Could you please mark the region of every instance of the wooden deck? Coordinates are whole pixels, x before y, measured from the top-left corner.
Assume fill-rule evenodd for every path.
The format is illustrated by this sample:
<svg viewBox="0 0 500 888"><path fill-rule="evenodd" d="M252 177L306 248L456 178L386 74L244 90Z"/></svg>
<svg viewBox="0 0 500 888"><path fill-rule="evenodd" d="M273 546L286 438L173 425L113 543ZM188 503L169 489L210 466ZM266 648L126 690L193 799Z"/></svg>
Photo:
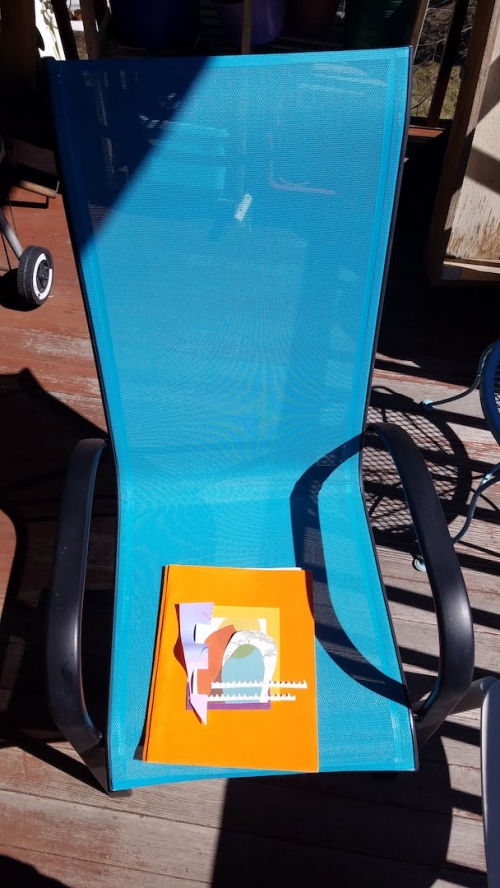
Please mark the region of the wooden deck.
<svg viewBox="0 0 500 888"><path fill-rule="evenodd" d="M207 783L138 790L129 798L109 799L95 788L86 771L52 728L43 696L43 623L59 494L67 457L78 438L101 433L105 425L94 363L62 205L59 197L46 209L16 209L15 216L21 242L48 245L55 257L56 279L53 297L40 311L13 311L5 277L0 292L0 590L3 611L0 628L0 883L4 886L67 886L71 888L150 888L210 886L379 886L485 888L479 768L479 713L452 718L423 751L420 772L393 779L360 775L333 775ZM452 531L464 516L473 481L499 460L498 447L484 425L476 395L433 415L423 415L417 405L423 397L444 397L472 379L480 352L496 335L488 290L428 290L421 277L418 259L421 234L413 203L404 189L372 393L371 416L392 419L409 429L423 450L441 494ZM396 630L412 689L418 694L428 683L437 665L437 633L425 575L414 571L408 518L390 461L373 445L365 456L367 493ZM471 532L459 548L476 620L477 674L500 673L500 483L480 505ZM103 613L83 642L106 668L106 645L100 624L107 621L113 566L113 488L105 469L99 484L98 508L93 528L88 586L89 607ZM99 689L99 673L88 659L89 686ZM418 173L418 163L405 174L407 190ZM425 193L419 188L419 206L425 206Z"/></svg>

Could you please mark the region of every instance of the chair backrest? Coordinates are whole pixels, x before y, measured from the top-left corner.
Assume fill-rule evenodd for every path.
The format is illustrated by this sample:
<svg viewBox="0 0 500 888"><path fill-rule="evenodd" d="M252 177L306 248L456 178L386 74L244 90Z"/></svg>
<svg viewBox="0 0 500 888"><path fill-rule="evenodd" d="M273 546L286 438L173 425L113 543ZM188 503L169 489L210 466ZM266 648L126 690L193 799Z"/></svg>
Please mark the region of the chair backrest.
<svg viewBox="0 0 500 888"><path fill-rule="evenodd" d="M293 462L296 478L316 458L360 434L362 430L405 122L408 50L394 51L198 59L104 61L58 65L52 67L54 83L65 95L65 120L59 119L61 140L71 142L62 157L72 225L81 265L113 440L122 477L168 476L174 488L201 473L214 483L251 474L264 463L272 473Z"/></svg>
<svg viewBox="0 0 500 888"><path fill-rule="evenodd" d="M346 589L342 608L353 610L350 636L385 674L399 675L396 659L383 663L384 640L370 649L365 630L375 611L356 602L357 571L364 570L356 547L371 546L367 528L349 528L350 491L359 491L359 455L406 123L410 52L404 49L372 51L177 59L108 59L85 63L54 63L50 69L64 184L118 470L120 506L116 626L125 636L124 649L114 651L114 676L124 673L114 716L126 705L138 709L129 748L139 741L149 681L162 565L173 563L250 567L308 566L311 556L306 525L294 510L294 498L311 468L332 460L340 465L329 497L338 498L337 555L324 539L330 588ZM367 573L378 583L374 560Z"/></svg>

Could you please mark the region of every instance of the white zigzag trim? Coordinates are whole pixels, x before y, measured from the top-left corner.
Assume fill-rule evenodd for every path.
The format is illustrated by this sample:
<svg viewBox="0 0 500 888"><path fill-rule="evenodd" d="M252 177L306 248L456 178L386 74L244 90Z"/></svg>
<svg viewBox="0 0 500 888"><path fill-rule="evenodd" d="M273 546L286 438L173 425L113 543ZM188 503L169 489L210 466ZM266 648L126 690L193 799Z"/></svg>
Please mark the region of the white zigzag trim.
<svg viewBox="0 0 500 888"><path fill-rule="evenodd" d="M246 695L242 694L226 695L221 694L221 695L214 694L208 696L208 701L217 702L262 702L264 703L277 701L280 702L291 702L296 701L296 696L289 694L279 694L267 696L262 698L258 695Z"/></svg>
<svg viewBox="0 0 500 888"><path fill-rule="evenodd" d="M211 688L215 689L236 688L245 688L264 687L264 682L244 681L230 681L228 682L212 682ZM272 688L307 689L307 682L279 681L272 681L267 685Z"/></svg>

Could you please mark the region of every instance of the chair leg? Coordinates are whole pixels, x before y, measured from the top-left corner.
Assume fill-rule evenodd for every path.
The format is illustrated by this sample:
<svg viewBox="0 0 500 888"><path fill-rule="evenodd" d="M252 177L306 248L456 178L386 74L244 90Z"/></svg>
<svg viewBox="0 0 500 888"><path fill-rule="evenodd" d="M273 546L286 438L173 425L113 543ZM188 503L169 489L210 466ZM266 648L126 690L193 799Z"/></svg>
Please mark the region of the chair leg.
<svg viewBox="0 0 500 888"><path fill-rule="evenodd" d="M487 874L489 888L500 888L500 845L498 838L500 831L500 772L498 752L498 739L500 731L500 681L495 681L486 693L481 715L481 767L484 835Z"/></svg>
<svg viewBox="0 0 500 888"><path fill-rule="evenodd" d="M460 531L452 538L455 545L460 540L461 540L467 531L472 521L479 497L484 494L485 490L500 480L500 463L498 463L484 476L474 494L469 507L464 525Z"/></svg>
<svg viewBox="0 0 500 888"><path fill-rule="evenodd" d="M454 714L470 711L474 709L481 708L487 693L490 687L498 681L494 676L486 676L472 682L468 691L453 711Z"/></svg>
<svg viewBox="0 0 500 888"><path fill-rule="evenodd" d="M498 739L500 732L500 682L493 676L486 676L471 683L470 688L455 709L454 714L480 708L481 712L481 734L480 741L484 839L489 888L500 888L500 846L498 840L500 829L500 770L498 753Z"/></svg>
<svg viewBox="0 0 500 888"><path fill-rule="evenodd" d="M493 346L489 345L483 352L480 359L476 376L471 386L459 394L451 397L435 401L429 399L425 399L419 404L426 412L432 412L435 407L461 399L467 396L477 389L479 386L485 361Z"/></svg>
<svg viewBox="0 0 500 888"><path fill-rule="evenodd" d="M23 249L16 234L8 222L6 216L0 208L0 230L4 235L15 255L17 259L20 259Z"/></svg>
<svg viewBox="0 0 500 888"><path fill-rule="evenodd" d="M484 494L485 490L500 480L500 463L498 463L484 476L474 494L468 509L465 522L461 530L452 538L453 546L461 540L468 530L473 518L479 497ZM426 565L420 553L413 558L413 565L415 569L422 572L426 572Z"/></svg>

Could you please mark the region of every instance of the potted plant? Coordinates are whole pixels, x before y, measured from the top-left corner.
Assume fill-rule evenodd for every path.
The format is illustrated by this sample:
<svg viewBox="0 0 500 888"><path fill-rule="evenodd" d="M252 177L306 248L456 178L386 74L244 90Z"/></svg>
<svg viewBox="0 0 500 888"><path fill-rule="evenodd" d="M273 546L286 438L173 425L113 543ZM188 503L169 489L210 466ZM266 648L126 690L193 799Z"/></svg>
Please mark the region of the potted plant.
<svg viewBox="0 0 500 888"><path fill-rule="evenodd" d="M290 22L294 30L298 33L305 36L312 36L321 33L332 22L338 7L340 0L289 0L289 8Z"/></svg>
<svg viewBox="0 0 500 888"><path fill-rule="evenodd" d="M117 40L125 46L138 47L154 51L159 51L191 43L198 35L199 19L198 0L110 0L111 6L113 31Z"/></svg>
<svg viewBox="0 0 500 888"><path fill-rule="evenodd" d="M258 45L270 42L281 33L284 22L284 0L251 0L252 11L251 44ZM240 46L242 37L244 4L243 0L215 0L215 5L227 42L233 46Z"/></svg>
<svg viewBox="0 0 500 888"><path fill-rule="evenodd" d="M345 35L345 44L347 48L356 49L390 47L405 45L410 41L411 29L414 19L418 0L346 0Z"/></svg>

